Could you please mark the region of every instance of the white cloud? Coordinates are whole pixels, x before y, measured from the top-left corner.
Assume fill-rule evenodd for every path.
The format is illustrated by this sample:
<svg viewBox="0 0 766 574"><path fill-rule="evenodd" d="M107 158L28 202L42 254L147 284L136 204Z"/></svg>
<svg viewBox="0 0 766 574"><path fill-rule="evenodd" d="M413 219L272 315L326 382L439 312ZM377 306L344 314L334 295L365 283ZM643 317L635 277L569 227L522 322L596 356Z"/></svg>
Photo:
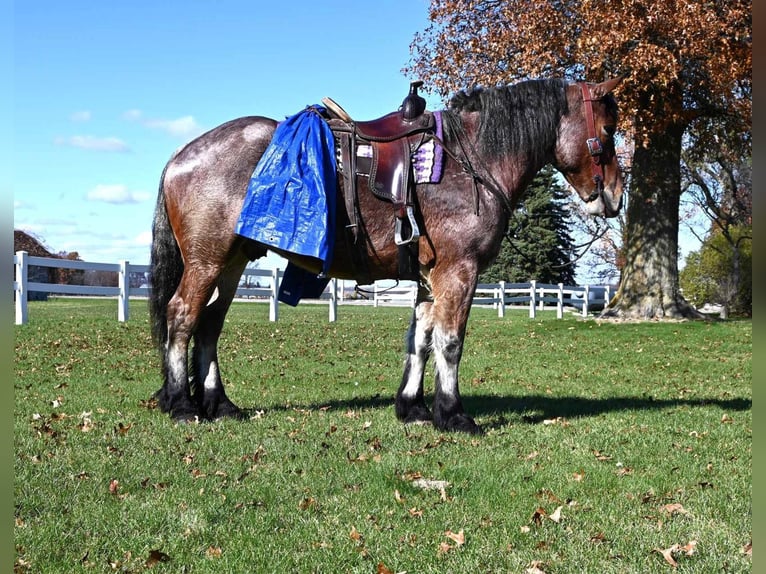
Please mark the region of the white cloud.
<svg viewBox="0 0 766 574"><path fill-rule="evenodd" d="M154 120L147 120L143 123L148 127L164 131L175 137L190 137L198 135L202 132L201 127L192 116L186 116L172 120L164 120L160 119Z"/></svg>
<svg viewBox="0 0 766 574"><path fill-rule="evenodd" d="M123 113L123 118L129 121L137 122L146 127L163 131L174 137L187 138L193 137L201 134L204 130L197 122L193 116L189 115L174 119L149 118L145 118L142 111L138 109L131 109Z"/></svg>
<svg viewBox="0 0 766 574"><path fill-rule="evenodd" d="M86 194L88 200L104 202L114 204L140 203L149 199L150 195L146 192L129 190L126 185L118 184L99 184Z"/></svg>
<svg viewBox="0 0 766 574"><path fill-rule="evenodd" d="M137 109L130 109L123 113L123 118L130 121L137 121L141 119L143 114L141 110Z"/></svg>
<svg viewBox="0 0 766 574"><path fill-rule="evenodd" d="M80 110L82 111L77 111L71 114L70 120L74 122L86 122L90 120L92 116L91 112L88 110Z"/></svg>
<svg viewBox="0 0 766 574"><path fill-rule="evenodd" d="M103 138L92 136L87 136L76 135L78 136L60 137L55 138L54 143L57 145L73 147L93 151L118 152L127 152L131 149L125 142L115 137L107 137Z"/></svg>
<svg viewBox="0 0 766 574"><path fill-rule="evenodd" d="M152 239L152 233L150 229L141 233L134 238L134 243L140 246L150 246Z"/></svg>

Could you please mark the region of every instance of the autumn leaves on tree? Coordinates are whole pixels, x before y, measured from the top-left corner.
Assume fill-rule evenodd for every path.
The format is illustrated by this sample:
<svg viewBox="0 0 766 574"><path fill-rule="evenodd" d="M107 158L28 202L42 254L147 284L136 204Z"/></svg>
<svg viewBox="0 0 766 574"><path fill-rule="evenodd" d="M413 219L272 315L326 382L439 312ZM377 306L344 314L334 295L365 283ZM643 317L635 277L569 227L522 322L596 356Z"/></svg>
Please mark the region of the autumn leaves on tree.
<svg viewBox="0 0 766 574"><path fill-rule="evenodd" d="M430 25L415 37L412 46L413 61L406 71L426 81L426 85L442 96L466 87L510 83L529 77L559 76L579 80L597 81L617 75L625 75L617 95L621 112L620 125L630 166L620 288L609 312L617 316L643 318L689 317L696 313L679 293L678 253L679 203L682 192L681 166L682 152L692 134L703 155L715 156L717 142L705 132L737 141L739 153L750 157L752 90L752 3L746 0L681 0L662 2L643 0L596 0L534 3L534 9L524 0L432 0L429 11Z"/></svg>

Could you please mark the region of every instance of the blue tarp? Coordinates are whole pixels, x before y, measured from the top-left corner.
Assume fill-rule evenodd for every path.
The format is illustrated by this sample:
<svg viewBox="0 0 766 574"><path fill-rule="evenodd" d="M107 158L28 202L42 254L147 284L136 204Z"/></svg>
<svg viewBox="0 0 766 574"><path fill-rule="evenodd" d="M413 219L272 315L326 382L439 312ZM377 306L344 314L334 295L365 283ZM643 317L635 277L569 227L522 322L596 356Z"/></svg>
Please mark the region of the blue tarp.
<svg viewBox="0 0 766 574"><path fill-rule="evenodd" d="M336 194L336 164L333 135L329 127L317 112L324 111L320 106L309 106L304 110L288 118L279 124L269 145L255 168L248 186L247 193L235 232L269 246L297 254L314 257L322 261L323 274L327 272L332 261L334 243Z"/></svg>

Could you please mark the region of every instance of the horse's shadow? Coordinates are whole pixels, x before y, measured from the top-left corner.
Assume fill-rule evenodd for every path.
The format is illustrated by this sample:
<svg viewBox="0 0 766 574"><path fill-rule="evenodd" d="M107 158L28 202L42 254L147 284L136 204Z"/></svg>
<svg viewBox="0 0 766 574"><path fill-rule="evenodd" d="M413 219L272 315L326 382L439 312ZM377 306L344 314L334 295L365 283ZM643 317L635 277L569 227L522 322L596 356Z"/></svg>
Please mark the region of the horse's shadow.
<svg viewBox="0 0 766 574"><path fill-rule="evenodd" d="M681 407L698 407L715 406L726 412L745 411L752 408L752 400L747 398L720 399L716 398L681 399L659 399L647 396L627 396L592 399L575 396L555 397L540 395L510 396L506 397L491 395L471 395L462 398L467 413L478 418L484 418L482 426L486 430L506 426L512 418L526 424L538 424L544 421L558 418L571 419L596 416L606 413L626 411L649 411L671 409ZM297 408L312 409L346 410L389 408L393 405L393 399L377 394L373 396L334 400L313 404L265 407L269 411L290 410Z"/></svg>

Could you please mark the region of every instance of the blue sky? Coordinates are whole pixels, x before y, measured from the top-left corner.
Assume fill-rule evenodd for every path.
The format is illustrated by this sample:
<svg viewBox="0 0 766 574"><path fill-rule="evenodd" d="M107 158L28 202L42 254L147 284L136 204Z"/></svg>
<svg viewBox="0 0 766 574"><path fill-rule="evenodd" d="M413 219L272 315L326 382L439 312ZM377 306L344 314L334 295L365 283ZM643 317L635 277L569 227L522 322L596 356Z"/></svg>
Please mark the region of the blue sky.
<svg viewBox="0 0 766 574"><path fill-rule="evenodd" d="M281 119L329 95L357 119L371 119L398 108L411 80L400 71L409 63L409 47L415 33L427 25L427 0L389 0L374 2L331 0L321 3L299 1L263 2L250 0L101 2L77 0L61 2L44 1L14 3L13 119L14 227L34 232L54 251L77 251L84 261L114 262L124 259L137 264L148 262L151 221L161 170L173 151L191 138L232 118L247 115L263 115Z"/></svg>

